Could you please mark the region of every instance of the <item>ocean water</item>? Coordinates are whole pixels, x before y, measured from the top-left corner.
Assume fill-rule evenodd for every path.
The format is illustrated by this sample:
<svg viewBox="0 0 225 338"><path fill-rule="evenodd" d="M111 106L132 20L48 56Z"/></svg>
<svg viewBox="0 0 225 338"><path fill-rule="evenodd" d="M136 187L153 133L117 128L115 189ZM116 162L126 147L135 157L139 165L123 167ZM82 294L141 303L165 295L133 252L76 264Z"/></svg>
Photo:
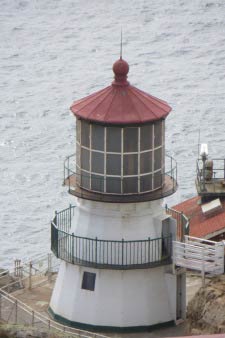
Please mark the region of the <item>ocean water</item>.
<svg viewBox="0 0 225 338"><path fill-rule="evenodd" d="M113 74L111 69L113 62L119 58L121 26L123 31L123 57L130 65L129 81L139 88L167 101L173 108L166 122L166 150L177 159L179 191L167 200L170 206L195 195L195 163L198 153L199 130L201 142L208 142L210 156L225 158L225 0L178 0L167 1L159 0L111 0L31 0L0 0L0 11L0 154L1 181L0 190L0 266L8 266L16 258L28 258L39 253L48 252L50 245L50 221L55 210L61 210L74 200L68 194L66 188L62 186L64 158L75 151L75 121L69 109L73 101L106 86L111 83Z"/></svg>

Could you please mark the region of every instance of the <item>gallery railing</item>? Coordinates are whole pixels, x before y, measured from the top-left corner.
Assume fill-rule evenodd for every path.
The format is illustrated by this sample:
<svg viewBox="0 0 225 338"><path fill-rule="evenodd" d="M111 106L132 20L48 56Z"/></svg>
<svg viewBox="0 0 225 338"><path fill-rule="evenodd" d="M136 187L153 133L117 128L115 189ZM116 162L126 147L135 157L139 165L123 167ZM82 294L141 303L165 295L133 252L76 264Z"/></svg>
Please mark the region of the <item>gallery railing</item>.
<svg viewBox="0 0 225 338"><path fill-rule="evenodd" d="M153 174L153 182L151 177L150 179L153 187L149 190L145 190L145 186L146 182L141 181L141 177L137 177L138 181L139 191L127 193L123 191L126 184L126 177L101 176L93 173L89 173L84 171L81 174L81 170L76 168L76 154L73 154L65 158L64 165L64 182L69 188L69 192L73 193L76 191L75 195L79 195L79 197L84 197L90 198L89 191L98 193L102 194L102 199L106 199L106 195L115 195L119 196L132 195L134 199L138 199L138 196L144 196L142 194L153 193L152 199L156 199L165 197L170 195L174 193L177 189L177 164L174 158L168 155L165 156L165 169L163 173L158 172ZM107 190L106 186L109 182L111 186L118 186L118 179L120 183L119 185L122 190L112 193ZM76 189L77 187L81 187L82 191L77 192ZM90 184L89 188L86 186ZM154 189L154 184L156 186Z"/></svg>
<svg viewBox="0 0 225 338"><path fill-rule="evenodd" d="M128 241L123 239L119 240L105 240L94 238L81 237L70 232L71 218L75 210L75 206L70 206L70 207L60 212L56 212L55 216L51 224L51 249L56 256L57 257L70 263L89 267L115 269L134 269L154 267L171 263L172 237L170 236L151 239L138 240Z"/></svg>

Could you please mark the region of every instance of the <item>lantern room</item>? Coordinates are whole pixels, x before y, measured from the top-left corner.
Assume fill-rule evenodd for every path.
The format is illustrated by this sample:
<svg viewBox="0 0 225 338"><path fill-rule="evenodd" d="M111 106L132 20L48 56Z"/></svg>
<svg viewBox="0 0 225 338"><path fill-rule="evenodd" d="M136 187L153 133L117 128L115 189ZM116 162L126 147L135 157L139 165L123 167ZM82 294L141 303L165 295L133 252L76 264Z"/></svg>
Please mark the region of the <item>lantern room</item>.
<svg viewBox="0 0 225 338"><path fill-rule="evenodd" d="M126 202L158 199L173 194L177 187L176 180L176 163L169 157L169 169L165 162L165 119L171 109L167 103L136 88L127 81L129 66L126 61L121 58L113 64L114 80L111 85L95 93L73 103L71 110L77 118L76 125L76 154L75 163L71 166L69 157L65 163L65 182L69 187L69 191L76 196L101 201L103 193L105 202Z"/></svg>

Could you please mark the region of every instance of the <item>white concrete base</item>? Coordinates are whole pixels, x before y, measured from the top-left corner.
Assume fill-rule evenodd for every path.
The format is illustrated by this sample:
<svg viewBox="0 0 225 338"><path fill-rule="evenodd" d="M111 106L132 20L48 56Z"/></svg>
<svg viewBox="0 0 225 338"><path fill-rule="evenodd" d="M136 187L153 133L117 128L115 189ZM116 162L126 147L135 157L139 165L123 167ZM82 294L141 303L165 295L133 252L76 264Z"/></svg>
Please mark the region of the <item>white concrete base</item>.
<svg viewBox="0 0 225 338"><path fill-rule="evenodd" d="M149 326L171 321L176 319L176 276L171 274L167 274L164 267L142 270L133 270L121 271L117 270L93 269L81 267L62 262L50 304L52 311L56 314L70 321L96 326L119 327L130 327ZM81 289L83 274L84 271L96 273L95 291L91 291Z"/></svg>

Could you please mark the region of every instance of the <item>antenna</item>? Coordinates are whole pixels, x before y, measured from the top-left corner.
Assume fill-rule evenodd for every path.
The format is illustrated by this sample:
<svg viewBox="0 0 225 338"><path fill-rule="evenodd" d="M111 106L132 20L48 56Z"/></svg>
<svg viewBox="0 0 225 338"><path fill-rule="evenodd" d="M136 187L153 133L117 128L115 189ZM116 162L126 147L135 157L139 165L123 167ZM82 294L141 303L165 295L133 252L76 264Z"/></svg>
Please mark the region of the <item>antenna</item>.
<svg viewBox="0 0 225 338"><path fill-rule="evenodd" d="M122 35L122 26L121 29L121 36L120 49L120 59L122 59L122 42L123 44Z"/></svg>

